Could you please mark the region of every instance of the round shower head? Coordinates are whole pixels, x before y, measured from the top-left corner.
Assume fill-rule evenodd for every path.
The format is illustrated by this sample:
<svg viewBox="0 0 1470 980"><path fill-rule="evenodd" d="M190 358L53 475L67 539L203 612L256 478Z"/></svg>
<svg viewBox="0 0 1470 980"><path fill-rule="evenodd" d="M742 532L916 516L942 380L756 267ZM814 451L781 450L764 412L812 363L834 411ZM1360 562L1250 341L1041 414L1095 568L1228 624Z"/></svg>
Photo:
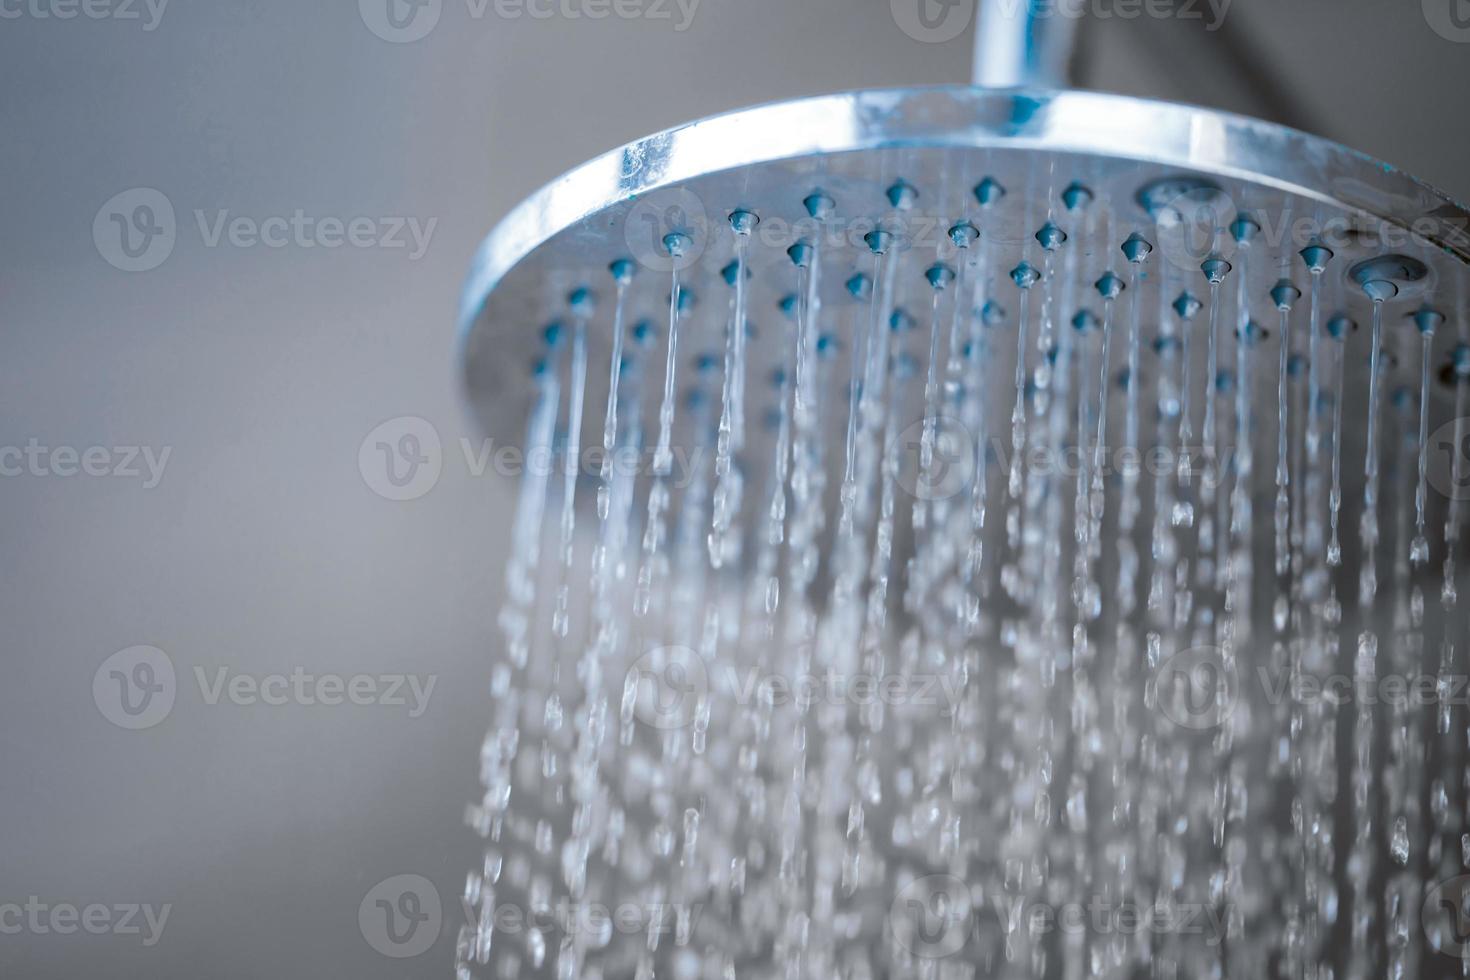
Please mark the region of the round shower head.
<svg viewBox="0 0 1470 980"><path fill-rule="evenodd" d="M630 143L571 171L523 201L488 236L476 256L460 307L464 386L475 414L490 436L519 439L534 395L534 365L543 354L543 327L576 317L567 300L579 288L596 298L589 340L593 364L607 354L617 285L609 264L627 259L629 327L645 320L664 331L673 269L694 307L691 322L724 317L736 237L730 215L750 214L750 317L757 332L792 286L789 250L802 242L818 247L824 274L820 302L842 302L850 273L873 274L868 231L887 229L918 275L937 259L954 264L953 226L968 223L978 230L970 256L993 251L992 275L1028 258L1037 267L1047 252L1033 236L1048 222L1063 230L1087 280L1127 264L1118 247L1135 231L1160 248L1148 288L1176 292L1209 288L1200 266L1213 255L1231 261L1245 232L1251 237L1249 303L1262 319L1274 319L1270 288L1284 275L1304 285L1311 274L1301 250L1319 242L1332 250L1324 285L1334 309L1365 322L1372 304L1349 272L1358 264L1407 257L1422 274L1401 284L1397 305L1432 302L1454 323L1466 308L1470 213L1445 195L1404 173L1340 145L1266 122L1204 109L1095 93L1002 91L952 86L868 91L793 100L715 116ZM758 331L752 354L781 363L786 348ZM716 337L687 352L715 353L724 343ZM1016 296L997 288L991 298L1011 308ZM604 396L593 378L588 405Z"/></svg>

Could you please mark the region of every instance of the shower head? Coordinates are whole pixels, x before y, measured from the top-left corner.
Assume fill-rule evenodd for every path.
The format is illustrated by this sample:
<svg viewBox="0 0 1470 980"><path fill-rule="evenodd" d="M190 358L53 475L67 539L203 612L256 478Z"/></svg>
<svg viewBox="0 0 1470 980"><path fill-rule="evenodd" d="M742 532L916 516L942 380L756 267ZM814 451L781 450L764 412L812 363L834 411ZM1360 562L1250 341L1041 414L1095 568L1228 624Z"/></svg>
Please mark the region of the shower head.
<svg viewBox="0 0 1470 980"><path fill-rule="evenodd" d="M494 678L495 719L480 756L484 795L467 814L487 849L465 892L480 913L460 934L462 976L495 960L499 976L740 976L1011 976L1098 976L1437 975L1420 963L1457 948L1450 899L1470 892L1460 869L1464 705L1355 698L1385 673L1461 692L1463 501L1470 498L1470 214L1434 189L1348 149L1283 127L1212 111L1104 95L948 87L807 98L719 116L632 143L574 170L521 203L483 243L462 297L463 389L487 436L526 449ZM574 899L684 909L667 942L566 919L553 937L495 938L495 904L516 895L538 909L563 890ZM1018 926L1017 916L1056 897L1084 906L1207 910L1221 934L1139 937L1091 921L1080 937ZM1350 677L1348 696L1311 697L1303 679Z"/></svg>
<svg viewBox="0 0 1470 980"><path fill-rule="evenodd" d="M662 338L673 269L692 306L683 343L691 354L721 354L737 233L729 216L744 211L756 221L748 236L749 310L760 377L786 359L788 345L776 341L778 301L794 288L789 249L803 242L816 247L823 279L817 301L829 309L851 303L845 284L855 272L872 277L874 262L867 232L886 229L894 235L896 305L927 305L924 271L937 261L951 265L990 253L984 295L1014 314L1019 294L1003 275L1025 258L1038 267L1047 253L1034 234L1050 222L1069 239L1056 258L1088 284L1108 269L1123 275L1128 263L1118 248L1135 232L1160 248L1142 284L1150 294L1145 310L1181 291L1209 289L1201 264L1213 255L1231 261L1251 223L1247 297L1252 317L1274 322L1271 287L1284 276L1305 289L1312 273L1300 252L1317 243L1331 248L1322 288L1330 310L1366 324L1373 304L1352 271L1378 262L1399 285L1386 335L1391 346L1411 340L1393 314L1430 302L1455 325L1469 305L1470 214L1446 196L1408 175L1337 144L1261 121L1192 107L1082 92L1046 93L939 87L805 98L716 116L631 143L570 171L523 202L490 233L475 258L461 306L463 377L469 403L487 434L519 439L535 393L533 364L543 356L543 327L576 319L567 297L584 288L597 300L588 335L593 364L607 357L617 286L610 264L626 259L628 327L647 320ZM958 249L949 229L967 221L977 230L971 248ZM1455 340L1445 332L1434 355L1447 363ZM836 344L847 342L845 315L830 323ZM1078 289L1069 302L1097 306L1098 298ZM588 411L605 395L593 378ZM1409 372L1413 358L1394 356L1390 363Z"/></svg>

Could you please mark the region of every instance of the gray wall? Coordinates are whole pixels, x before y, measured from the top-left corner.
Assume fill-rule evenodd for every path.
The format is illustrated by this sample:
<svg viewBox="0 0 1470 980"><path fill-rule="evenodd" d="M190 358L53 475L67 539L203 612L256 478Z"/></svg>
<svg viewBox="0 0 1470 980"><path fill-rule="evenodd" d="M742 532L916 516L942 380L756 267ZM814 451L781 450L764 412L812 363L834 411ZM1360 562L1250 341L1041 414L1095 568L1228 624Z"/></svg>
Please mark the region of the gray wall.
<svg viewBox="0 0 1470 980"><path fill-rule="evenodd" d="M142 0L138 20L38 17L67 10L67 0L0 0L0 396L0 449L36 443L37 470L0 478L0 603L5 681L0 687L0 903L170 907L162 935L54 933L48 921L0 937L0 975L34 977L448 976L461 881L477 850L460 817L473 792L509 499L504 485L469 472L457 442L474 435L457 400L452 323L461 276L477 240L521 195L591 154L659 127L746 103L856 87L959 81L968 76L968 37L923 44L900 32L885 1L701 0L684 31L676 4L668 20L476 16L467 0L444 0L437 28L417 43L387 43L369 30L356 4L269 0L169 3L153 30ZM1470 197L1470 137L1454 109L1466 87L1470 47L1435 34L1415 3L1236 0L1225 22L1237 60L1207 64L1218 38L1188 24L1110 21L1085 26L1084 83L1289 116ZM393 704L264 704L200 689L223 669L233 675L413 675L436 683L421 715ZM401 217L433 228L426 249L211 244L207 233L223 209L232 217L373 218L372 237ZM442 937L414 959L380 956L359 929L358 906L376 882L399 873L427 876L444 900ZM359 472L359 445L378 423L402 415L428 419L444 444L442 474L430 492L410 501L388 501ZM177 214L173 252L148 272L128 272L102 204L137 186L161 191ZM164 650L174 671L174 705L162 719L120 715L110 669L134 666L108 657L141 644ZM128 446L169 453L160 482L126 475ZM75 464L60 448L105 447L89 466L113 475L59 475ZM158 723L128 731L108 718Z"/></svg>

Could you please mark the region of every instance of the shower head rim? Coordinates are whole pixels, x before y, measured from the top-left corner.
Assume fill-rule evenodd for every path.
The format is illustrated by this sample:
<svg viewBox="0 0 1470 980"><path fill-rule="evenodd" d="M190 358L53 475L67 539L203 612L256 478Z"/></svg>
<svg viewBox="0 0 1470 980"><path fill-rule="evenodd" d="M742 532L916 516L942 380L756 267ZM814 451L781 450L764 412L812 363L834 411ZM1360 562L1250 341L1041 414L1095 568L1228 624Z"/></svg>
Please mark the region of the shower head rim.
<svg viewBox="0 0 1470 980"><path fill-rule="evenodd" d="M860 90L772 102L713 115L638 139L589 159L525 198L496 224L475 253L459 304L459 340L462 359L487 301L501 280L520 262L559 233L611 206L712 173L815 155L909 147L1011 148L1100 155L1193 173L1249 181L1407 229L1438 210L1460 223L1457 242L1426 235L1427 242L1470 264L1470 210L1431 185L1388 164L1333 141L1259 119L1185 104L1082 91L1000 90L961 85L910 88ZM1377 203L1344 198L1344 179L1379 192ZM1337 181L1338 194L1327 193L1313 177L1326 175Z"/></svg>

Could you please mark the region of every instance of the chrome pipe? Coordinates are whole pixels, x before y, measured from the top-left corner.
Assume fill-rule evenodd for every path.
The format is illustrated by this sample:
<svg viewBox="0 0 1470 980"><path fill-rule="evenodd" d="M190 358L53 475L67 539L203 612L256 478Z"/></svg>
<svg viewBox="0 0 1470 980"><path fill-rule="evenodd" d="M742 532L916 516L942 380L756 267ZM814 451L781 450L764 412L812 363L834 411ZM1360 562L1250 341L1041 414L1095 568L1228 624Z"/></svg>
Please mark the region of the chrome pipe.
<svg viewBox="0 0 1470 980"><path fill-rule="evenodd" d="M1062 89L1070 87L1070 69L1078 18L1070 15L1053 3L1036 0L980 0L974 39L973 84L989 88L1039 88Z"/></svg>

